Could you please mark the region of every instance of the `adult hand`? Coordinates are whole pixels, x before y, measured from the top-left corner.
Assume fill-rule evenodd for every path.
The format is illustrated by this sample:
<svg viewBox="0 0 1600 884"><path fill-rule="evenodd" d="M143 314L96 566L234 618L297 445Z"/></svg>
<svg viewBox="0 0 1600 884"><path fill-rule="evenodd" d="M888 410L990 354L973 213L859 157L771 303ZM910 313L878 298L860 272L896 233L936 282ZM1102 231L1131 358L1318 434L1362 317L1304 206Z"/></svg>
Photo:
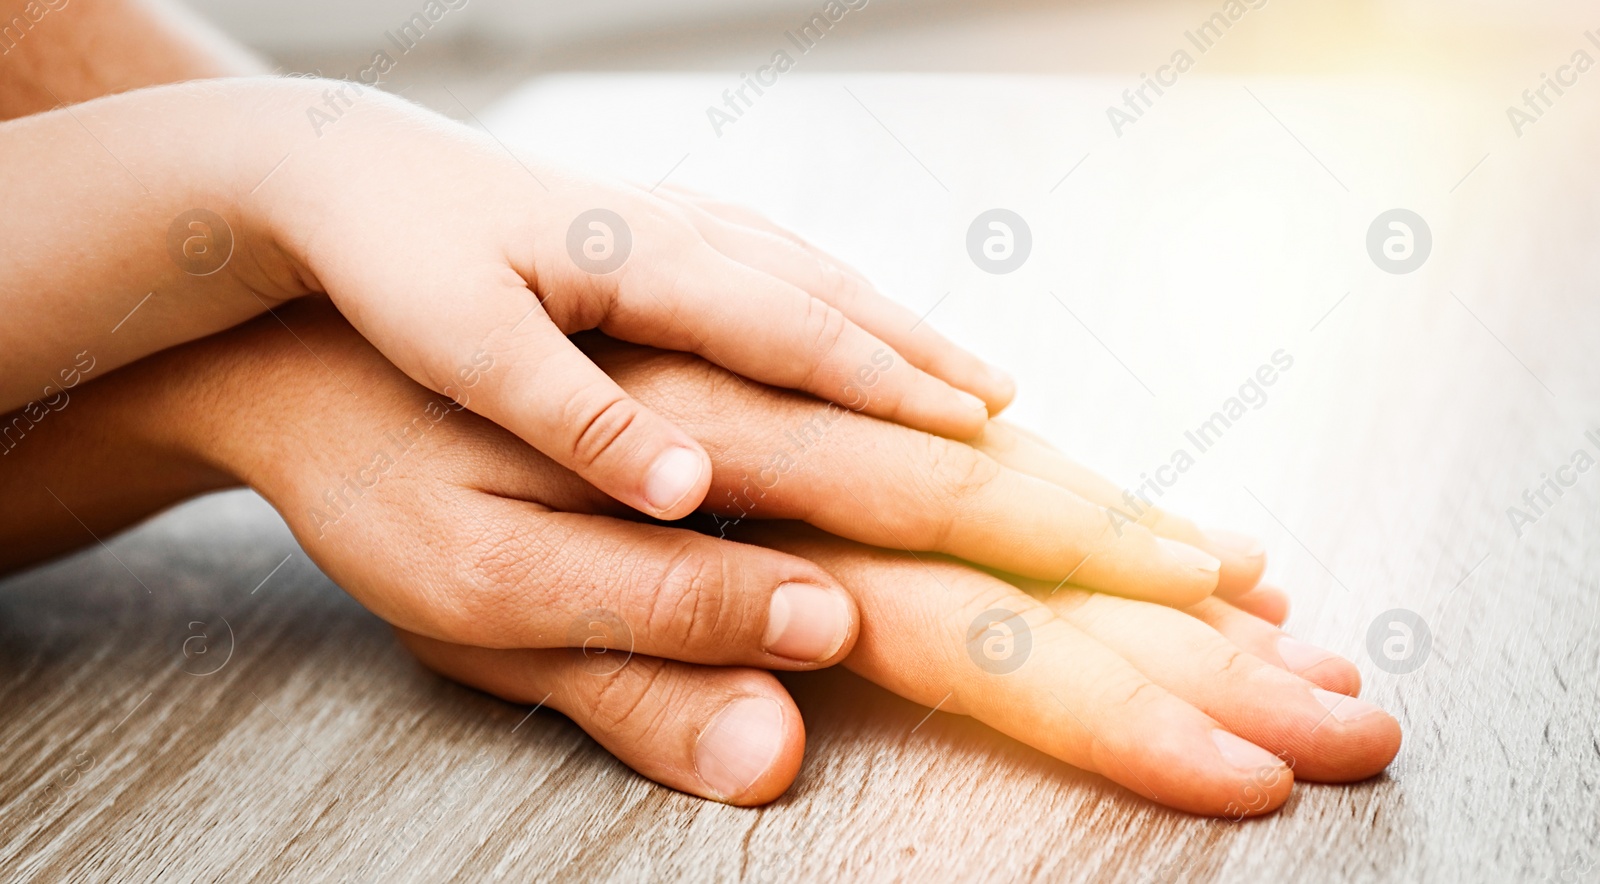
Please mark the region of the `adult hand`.
<svg viewBox="0 0 1600 884"><path fill-rule="evenodd" d="M8 525L8 532L81 532L77 517L104 535L134 511L123 493L103 516L92 505L119 483L87 475L75 446L121 437L125 450L187 455L217 475L241 475L277 505L314 559L340 584L408 634L408 641L430 665L511 698L544 685L551 705L566 712L645 774L689 791L738 803L768 801L791 780L804 742L797 713L765 668L804 669L832 662L848 652L858 631L854 608L829 574L805 559L668 528L617 521L594 513L625 512L618 504L493 425L448 406L406 380L322 304L283 311L293 335L266 321L155 358L90 386L45 430L56 435L19 450L6 492L23 524ZM736 463L759 460L797 408L814 415L819 404L752 385L688 357L591 342L591 351L636 396L681 419L728 409L727 438L701 437ZM941 635L938 625L967 617L960 605L946 608L942 590L905 615L886 605L880 632L907 636L905 652L863 658L863 671L887 683L941 673L960 686L969 622ZM879 473L907 455L895 426L843 413L826 436L853 444L813 450L803 461L815 474ZM1283 744L1312 775L1359 775L1381 751L1340 761L1339 749L1372 734L1322 726L1335 746ZM1165 774L1140 769L1158 799L1191 809L1230 812L1219 791L1193 796L1163 786L1194 773L1181 765ZM1002 584L968 567L907 556L902 564L922 576L953 568L941 581L992 598ZM1031 626L1071 663L1127 674L1071 632L1043 623ZM812 489L795 473L767 493L773 507L812 508L825 523L828 488ZM1354 689L1349 666L1333 660L1308 671L1326 687ZM906 600L902 575L888 571L850 588L884 604L875 586L892 587ZM1040 736L975 704L971 711L1033 742ZM1092 745L1046 748L1076 763L1094 764ZM43 493L24 480L64 473L76 480ZM537 662L547 681L505 680L531 668ZM1214 771L1195 781L1216 791L1228 775ZM1082 681L1062 685L1064 701L1078 703ZM109 411L126 433L93 428ZM869 495L892 492L893 483L865 483ZM1092 715L1112 715L1116 704L1090 704ZM648 715L665 709L683 710L673 722ZM1258 639L1256 649L1268 659L1281 650ZM910 653L925 643L943 662ZM1030 708L1049 698L1025 688ZM1226 727L1246 729L1207 707ZM1241 722L1261 712L1246 702ZM1238 684L1218 696L1244 697ZM1167 761L1205 765L1192 755ZM791 597L780 585L808 586ZM1198 718L1181 718L1194 736Z"/></svg>
<svg viewBox="0 0 1600 884"><path fill-rule="evenodd" d="M860 607L862 632L844 666L901 696L948 713L969 715L1068 764L1096 772L1156 802L1194 813L1237 819L1270 812L1286 801L1295 778L1324 782L1358 781L1381 771L1399 750L1400 728L1390 715L1357 697L1360 678L1350 661L1291 639L1271 624L1216 598L1184 610L1073 589L1028 586L1036 595L962 563L870 548L789 523L756 528L759 541L816 560L840 578ZM772 674L745 668L706 667L635 654L622 666L563 650L483 650L402 633L402 639L425 664L455 680L515 702L546 705L568 715L622 761L650 778L690 793L749 805L780 796L797 771L805 743L797 709Z"/></svg>

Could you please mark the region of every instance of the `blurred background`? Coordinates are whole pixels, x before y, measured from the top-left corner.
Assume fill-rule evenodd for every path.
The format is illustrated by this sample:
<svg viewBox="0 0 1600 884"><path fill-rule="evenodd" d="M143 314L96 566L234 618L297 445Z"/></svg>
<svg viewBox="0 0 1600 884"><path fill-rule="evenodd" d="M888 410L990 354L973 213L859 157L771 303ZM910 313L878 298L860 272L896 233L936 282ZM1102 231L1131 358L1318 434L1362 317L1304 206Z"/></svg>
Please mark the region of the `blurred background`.
<svg viewBox="0 0 1600 884"><path fill-rule="evenodd" d="M173 656L147 639L194 611L228 612L269 644L248 681L294 712L291 743L227 681L199 679L159 702L161 751L129 751L178 784L116 818L48 830L80 855L122 855L100 843L107 828L154 870L162 843L213 879L241 821L288 845L265 875L295 867L354 868L375 828L353 805L397 819L423 812L436 792L406 753L443 772L482 746L507 759L496 800L478 800L524 877L552 878L549 856L574 858L556 880L594 880L597 869L682 869L689 856L779 880L824 878L916 860L922 878L1136 880L1593 880L1600 852L1593 800L1600 777L1600 543L1600 487L1593 471L1527 532L1507 512L1600 435L1600 252L1593 247L1600 220L1600 72L1587 73L1524 133L1506 113L1581 51L1600 59L1600 6L1568 0L1159 0L955 3L938 0L837 0L854 8L750 114L722 133L705 112L830 0L343 0L188 0L188 5L287 72L356 79L379 52L393 57L382 86L521 147L634 180L697 187L752 205L847 259L930 324L1018 375L1025 391L1009 414L1128 489L1185 451L1190 432L1281 352L1295 367L1160 500L1172 509L1261 536L1273 553L1269 579L1293 594L1292 633L1358 661L1369 697L1402 720L1406 747L1385 776L1350 788L1306 790L1281 815L1252 826L1214 826L1082 784L980 729L967 729L839 673L789 678L808 720L813 777L754 826L729 807L693 805L647 786L554 716L534 717L518 736L537 752L506 748L525 711L434 683L404 661L380 625L323 581L284 575L273 593L244 595L261 573L299 551L276 514L247 492L198 501L116 540L122 559L87 552L9 587L10 623L70 624L93 609L105 677L92 680L64 637L43 666L17 669L20 696L140 697ZM1105 112L1188 43L1185 35L1230 6L1241 18L1155 110L1122 133ZM238 771L292 769L303 744L353 770L349 803L333 814L321 779L239 797ZM1000 206L1032 225L1033 256L1013 273L985 268L971 251L968 225ZM1433 231L1425 264L1397 271L1374 253L1370 231L1396 207L1417 213ZM407 858L419 881L485 842L466 814L448 817ZM1432 637L1413 666L1380 642L1396 612L1419 617ZM624 811L575 838L568 815L588 782ZM794 848L793 833L844 830L847 856ZM122 558L181 592L128 596ZM906 811L878 828L840 823L839 807ZM395 34L427 8L438 22L400 49Z"/></svg>
<svg viewBox="0 0 1600 884"><path fill-rule="evenodd" d="M472 107L481 107L531 75L550 71L597 70L749 71L770 58L774 37L825 6L824 0L691 0L669 4L644 0L590 0L581 4L542 0L451 0L451 9L395 70L384 86L458 117L459 109L437 88L440 81ZM1205 57L1206 73L1421 73L1488 80L1516 95L1532 72L1550 69L1569 55L1587 28L1600 29L1600 12L1581 0L1250 0L1250 28L1236 28ZM860 10L806 58L806 71L936 71L1058 73L1136 73L1163 63L1175 47L1173 40L1225 6L1222 0L1064 0L990 0L980 3L927 0L851 0ZM191 6L289 71L353 76L389 44L385 35L424 8L425 0L193 0Z"/></svg>

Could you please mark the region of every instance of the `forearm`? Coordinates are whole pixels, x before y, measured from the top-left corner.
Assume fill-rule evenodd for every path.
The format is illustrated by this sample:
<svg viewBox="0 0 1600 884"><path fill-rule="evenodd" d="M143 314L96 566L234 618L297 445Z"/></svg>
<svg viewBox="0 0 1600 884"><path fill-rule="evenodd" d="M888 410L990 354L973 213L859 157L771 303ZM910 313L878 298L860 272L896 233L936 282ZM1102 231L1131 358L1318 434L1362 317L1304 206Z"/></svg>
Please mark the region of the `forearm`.
<svg viewBox="0 0 1600 884"><path fill-rule="evenodd" d="M266 73L266 64L181 8L161 0L0 0L0 119L10 119L137 88L189 80Z"/></svg>
<svg viewBox="0 0 1600 884"><path fill-rule="evenodd" d="M103 374L163 348L224 329L311 288L277 246L278 237L257 221L261 195L250 192L287 154L315 136L305 124L303 104L316 94L307 82L261 78L175 85L119 95L0 124L0 156L27 159L0 164L0 189L8 208L0 217L0 240L8 243L8 259L0 270L0 303L7 321L0 328L0 408L10 409L50 392L51 377L72 363L73 354L89 351ZM195 209L213 214L191 218Z"/></svg>
<svg viewBox="0 0 1600 884"><path fill-rule="evenodd" d="M95 543L156 512L192 496L236 484L230 476L198 457L198 435L209 431L205 413L212 408L210 387L195 373L206 369L187 348L159 355L109 377L68 387L56 395L0 417L0 542L0 573Z"/></svg>

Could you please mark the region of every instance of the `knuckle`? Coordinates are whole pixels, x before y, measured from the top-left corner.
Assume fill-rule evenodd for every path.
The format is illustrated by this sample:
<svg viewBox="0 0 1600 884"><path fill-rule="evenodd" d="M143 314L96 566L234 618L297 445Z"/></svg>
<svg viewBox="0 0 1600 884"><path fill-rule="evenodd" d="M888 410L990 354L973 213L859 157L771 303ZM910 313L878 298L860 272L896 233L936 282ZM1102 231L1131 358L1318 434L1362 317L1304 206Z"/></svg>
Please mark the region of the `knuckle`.
<svg viewBox="0 0 1600 884"><path fill-rule="evenodd" d="M651 198L651 202L641 207L638 216L641 228L649 231L649 238L641 243L644 253L652 258L652 264L671 273L671 277L657 277L657 279L673 279L682 284L693 282L692 275L680 271L686 266L701 268L709 261L719 256L698 229L689 212L677 206Z"/></svg>
<svg viewBox="0 0 1600 884"><path fill-rule="evenodd" d="M805 338L809 343L811 353L824 357L834 352L844 338L848 325L848 321L842 311L817 298L809 297L807 302L801 327Z"/></svg>
<svg viewBox="0 0 1600 884"><path fill-rule="evenodd" d="M1015 615L1017 621L1032 634L1044 630L1048 636L1053 624L1060 619L1056 613L1038 599L1020 592L1012 585L985 579L982 583L966 585L963 600L950 609L951 625L965 635L975 618L988 611L1002 609ZM971 570L952 562L929 562L930 568L940 568L944 565L950 565L947 575L934 575L953 585Z"/></svg>
<svg viewBox="0 0 1600 884"><path fill-rule="evenodd" d="M1100 689L1096 701L1100 709L1112 711L1118 715L1134 721L1159 719L1159 707L1163 700L1163 694L1155 684L1136 672L1129 672L1109 680Z"/></svg>
<svg viewBox="0 0 1600 884"><path fill-rule="evenodd" d="M501 627L525 600L527 584L548 565L548 556L537 551L550 548L529 538L536 529L526 524L512 524L498 520L478 525L470 536L457 543L450 572L454 585L447 600L433 606L430 625L438 634L451 641L493 648L502 643Z"/></svg>
<svg viewBox="0 0 1600 884"><path fill-rule="evenodd" d="M1239 649L1233 648L1226 651L1224 656L1220 660L1216 668L1219 677L1226 679L1246 677L1251 674L1254 669L1250 655Z"/></svg>
<svg viewBox="0 0 1600 884"><path fill-rule="evenodd" d="M666 246L680 246L690 243L701 243L705 240L698 231L694 213L699 210L650 194L646 194L637 202L636 213L642 224L656 230Z"/></svg>
<svg viewBox="0 0 1600 884"><path fill-rule="evenodd" d="M850 305L859 301L863 294L859 280L814 250L802 249L816 263L820 281L820 291L828 295L831 302L841 307Z"/></svg>
<svg viewBox="0 0 1600 884"><path fill-rule="evenodd" d="M1177 539L1184 542L1190 542L1199 537L1201 533L1196 525L1189 519L1179 516L1159 507L1152 507L1146 513L1146 518L1141 520L1155 535Z"/></svg>
<svg viewBox="0 0 1600 884"><path fill-rule="evenodd" d="M727 610L721 590L724 583L724 564L719 556L708 554L694 542L687 542L676 555L663 575L644 586L652 587L645 601L646 625L652 635L671 636L686 647L710 647L726 634L722 627Z"/></svg>
<svg viewBox="0 0 1600 884"><path fill-rule="evenodd" d="M564 416L565 426L575 428L568 453L571 464L579 470L588 470L613 450L641 415L641 406L618 390L609 394L596 397L577 397L567 405Z"/></svg>
<svg viewBox="0 0 1600 884"><path fill-rule="evenodd" d="M497 324L484 334L479 349L496 357L496 364L501 363L501 355L532 351L541 346L541 338L547 323L553 321L550 311L543 308L556 303L548 297L543 303L535 302L531 309L542 315L528 314L519 325ZM462 363L470 362L471 358L470 354L450 366L446 382L457 381L455 374ZM525 287L528 283L518 280ZM485 374L492 374L492 368Z"/></svg>
<svg viewBox="0 0 1600 884"><path fill-rule="evenodd" d="M622 667L612 672L587 676L598 680L593 686L589 713L594 725L606 733L625 735L647 735L659 731L665 712L671 704L652 701L652 695L658 690L667 662L658 658L635 655Z"/></svg>
<svg viewBox="0 0 1600 884"><path fill-rule="evenodd" d="M925 436L927 462L931 473L936 479L942 493L965 503L977 498L1000 474L1001 468L999 463L965 444L941 437Z"/></svg>
<svg viewBox="0 0 1600 884"><path fill-rule="evenodd" d="M1135 538L1135 548L1149 548L1155 540L1143 523L1142 516L1129 519L1122 508L1114 506L1110 507L1095 507L1103 518L1095 518L1092 536L1086 538L1085 551L1091 553L1103 553L1111 550L1127 538L1131 537Z"/></svg>
<svg viewBox="0 0 1600 884"><path fill-rule="evenodd" d="M640 296L619 298L611 305L619 316L651 312L655 306L676 304L688 293L696 273L690 268L698 263L694 259L705 246L704 241L684 216L673 208L648 205L630 215L640 233L636 238L633 258L623 264L618 291Z"/></svg>
<svg viewBox="0 0 1600 884"><path fill-rule="evenodd" d="M925 465L926 491L924 505L915 509L920 523L918 532L933 549L942 547L987 488L1000 474L1000 464L963 443L932 435L923 435L921 444L924 448L921 462Z"/></svg>
<svg viewBox="0 0 1600 884"><path fill-rule="evenodd" d="M942 663L951 679L950 684L963 708L971 708L979 699L974 692L989 690L984 680L974 681L964 677L979 675L971 667L994 674L1016 671L1031 660L1047 659L1060 653L1059 646L1065 636L1058 616L1039 600L1021 593L1008 584L987 580L977 584L965 583L966 598L951 607L947 622L956 639L942 650ZM954 587L961 578L957 576L948 584ZM1044 658L1035 656L1047 647Z"/></svg>
<svg viewBox="0 0 1600 884"><path fill-rule="evenodd" d="M1021 592L1009 584L985 579L963 594L963 600L953 608L952 614L964 627L972 618L985 611L1002 607L1030 621L1030 628L1036 628L1046 622L1057 619L1055 614L1037 599ZM930 562L930 567L936 567L958 576L969 569L955 561L946 560L941 562Z"/></svg>
<svg viewBox="0 0 1600 884"><path fill-rule="evenodd" d="M671 421L683 425L723 415L723 411L743 417L750 409L738 407L706 410L703 405L708 402L730 402L752 404L757 397L757 389L738 376L694 354L676 351L639 350L630 352L630 362L604 366L635 400Z"/></svg>
<svg viewBox="0 0 1600 884"><path fill-rule="evenodd" d="M1048 606L1058 615L1082 630L1090 630L1104 619L1103 602L1110 597L1091 591L1078 589L1069 585L1065 585L1052 592L1048 599Z"/></svg>

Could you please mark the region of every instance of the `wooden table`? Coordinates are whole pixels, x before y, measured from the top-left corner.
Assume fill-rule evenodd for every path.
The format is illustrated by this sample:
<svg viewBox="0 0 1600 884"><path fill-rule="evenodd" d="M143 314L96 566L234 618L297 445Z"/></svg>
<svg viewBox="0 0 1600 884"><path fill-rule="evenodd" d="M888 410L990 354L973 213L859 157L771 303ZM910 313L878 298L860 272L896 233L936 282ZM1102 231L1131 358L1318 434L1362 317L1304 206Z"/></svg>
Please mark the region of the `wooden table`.
<svg viewBox="0 0 1600 884"><path fill-rule="evenodd" d="M504 703L429 676L398 650L385 628L320 575L266 504L244 491L193 502L111 542L4 582L0 595L0 877L15 879L663 880L1600 880L1600 469L1578 474L1537 520L1520 524L1507 511L1580 450L1600 456L1600 411L1597 175L1591 171L1599 84L1575 88L1518 137L1506 119L1504 85L1211 78L1189 72L1117 135L1105 110L1138 81L810 76L789 72L719 136L706 117L736 77L588 77L540 81L479 118L506 144L527 143L636 180L696 185L751 202L851 259L947 333L1013 369L1025 388L1014 414L1128 486L1159 466L1278 349L1295 365L1166 492L1171 507L1262 534L1274 554L1270 576L1297 597L1290 629L1359 662L1369 696L1399 716L1407 741L1386 775L1352 787L1301 786L1280 814L1244 824L1220 823L1166 811L958 717L926 711L843 672L788 678L806 718L810 749L798 782L780 802L750 811L692 799L635 777L561 716ZM1013 210L1032 229L1033 253L1012 273L985 273L966 250L967 228L982 210ZM1368 226L1395 206L1420 214L1432 232L1431 253L1415 272L1387 273L1367 251ZM1419 617L1430 638L1389 648L1398 609Z"/></svg>

